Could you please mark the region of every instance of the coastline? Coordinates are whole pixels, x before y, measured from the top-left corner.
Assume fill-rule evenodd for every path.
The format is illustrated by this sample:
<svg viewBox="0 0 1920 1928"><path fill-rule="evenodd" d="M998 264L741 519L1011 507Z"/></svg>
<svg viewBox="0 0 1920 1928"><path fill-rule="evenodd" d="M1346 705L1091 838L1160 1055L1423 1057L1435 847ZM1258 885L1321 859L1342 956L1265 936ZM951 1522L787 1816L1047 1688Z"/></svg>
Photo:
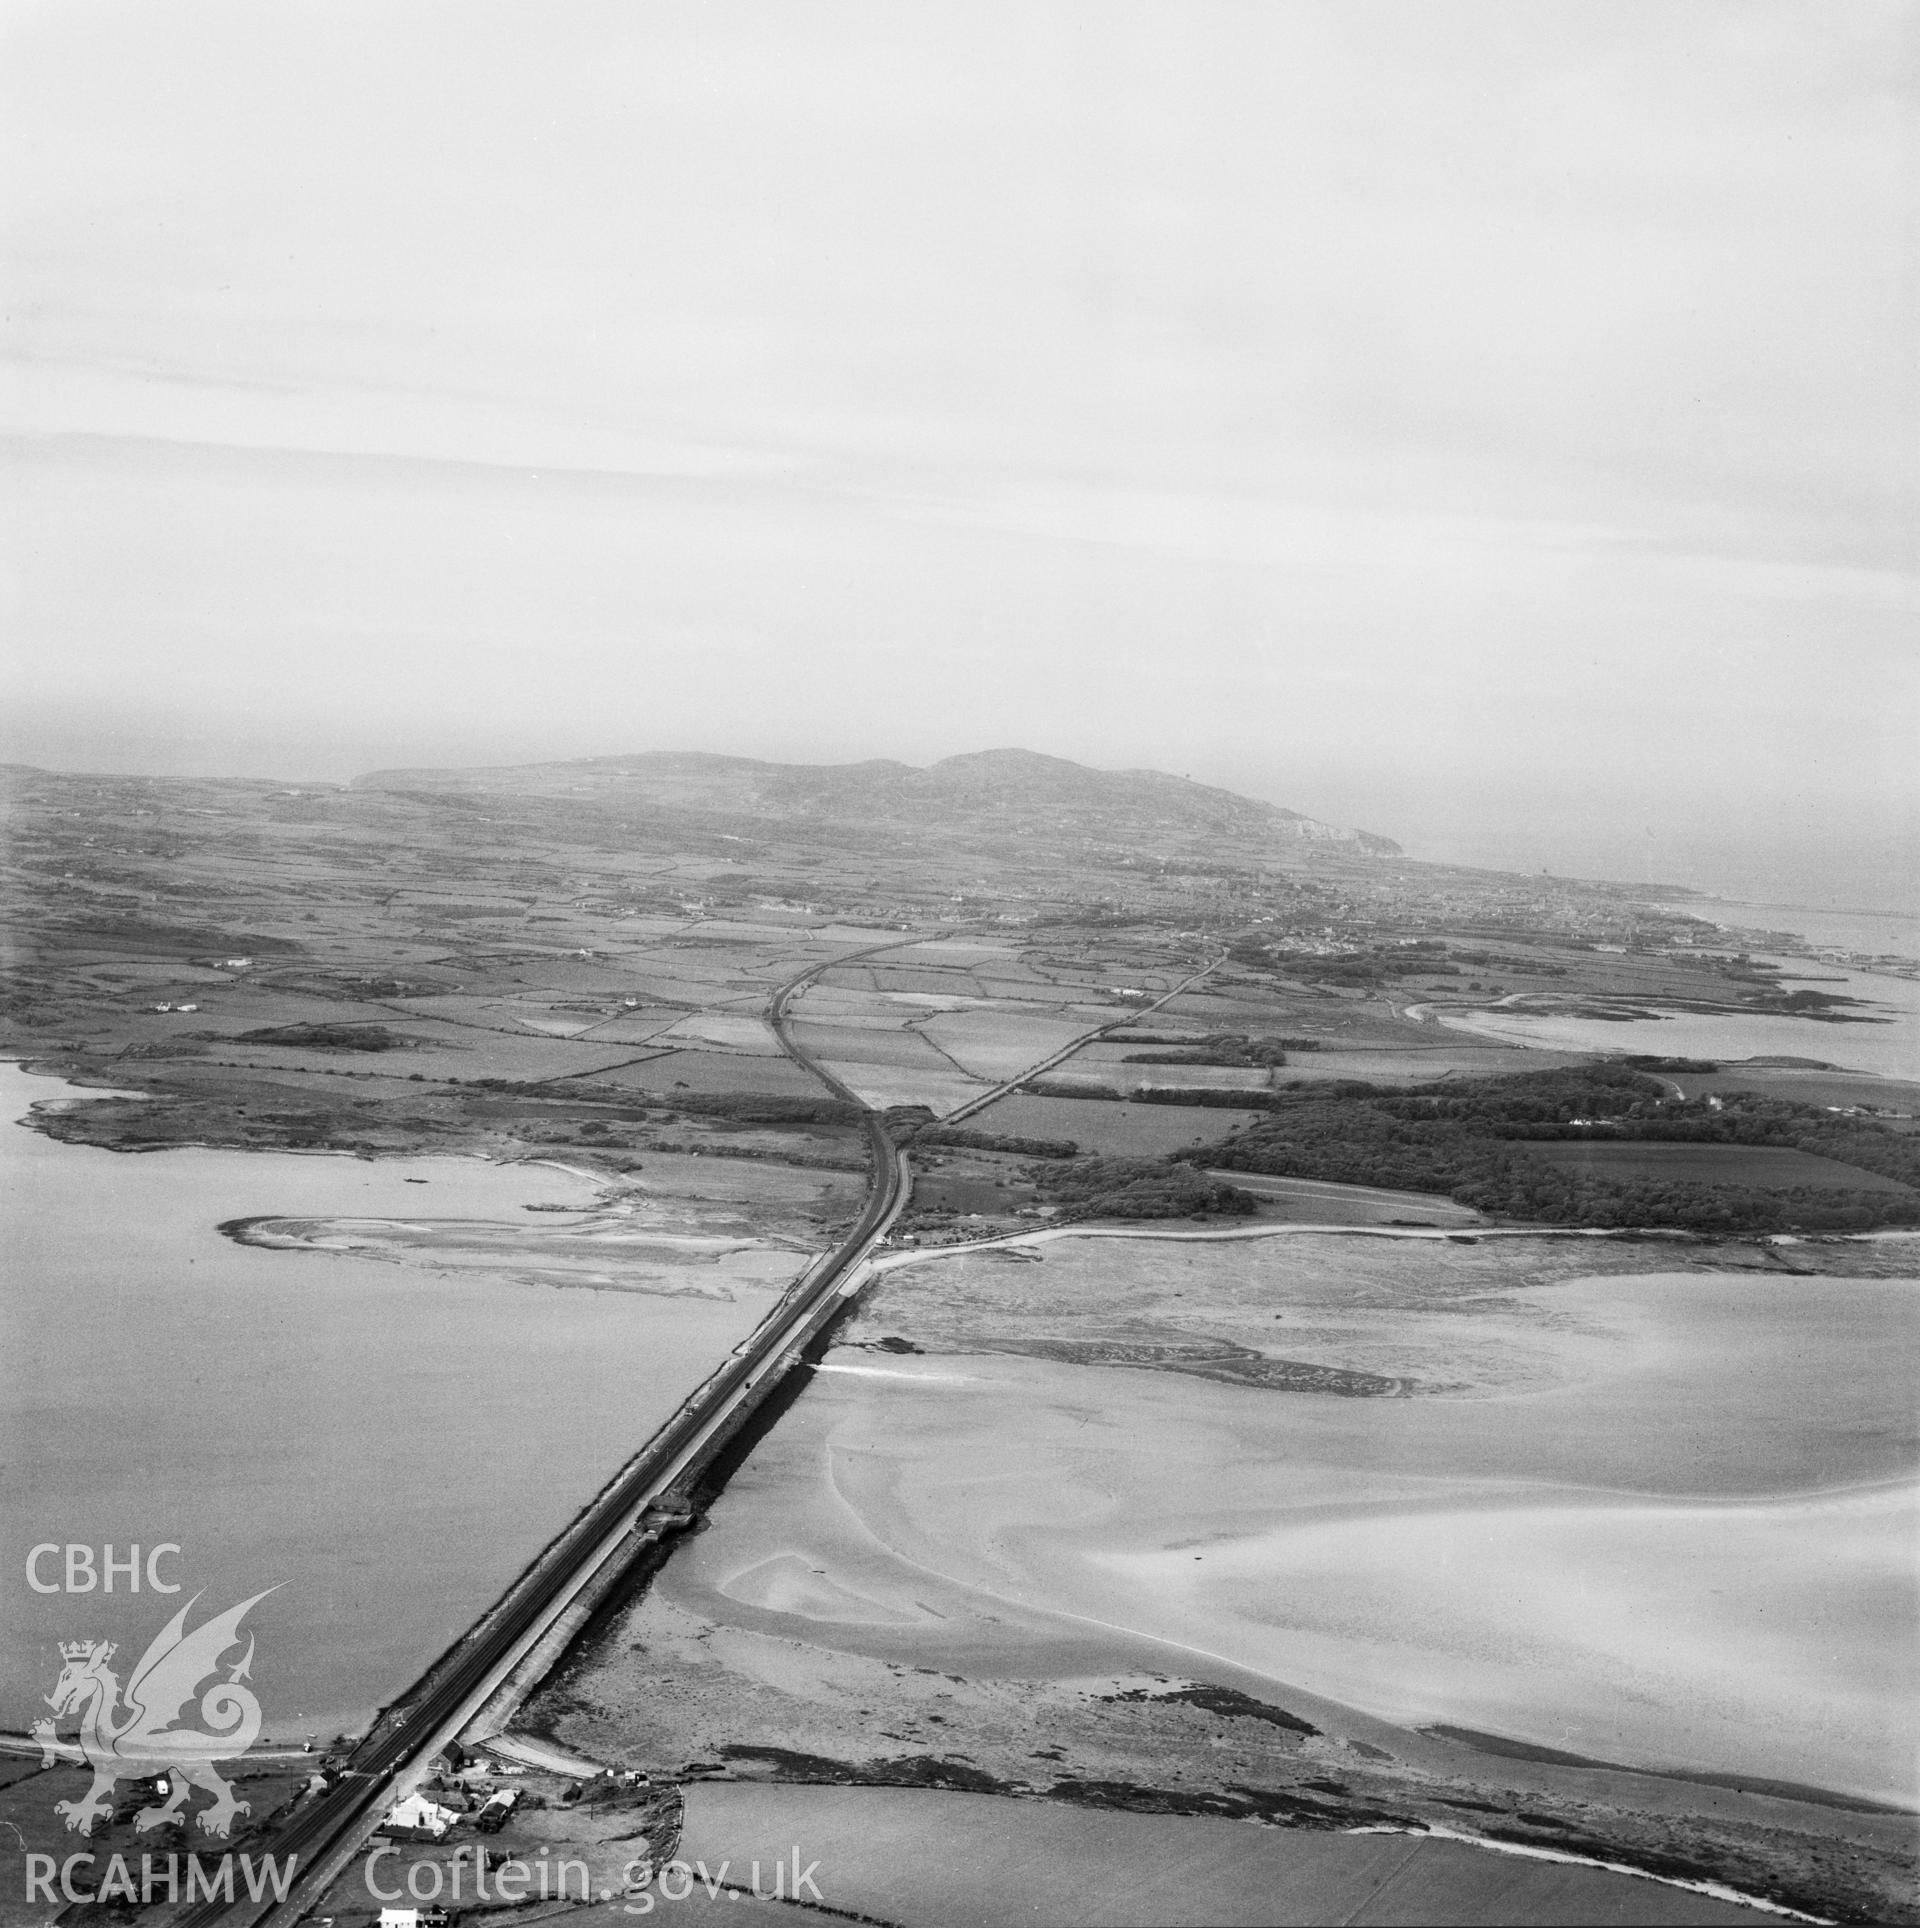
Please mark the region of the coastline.
<svg viewBox="0 0 1920 1928"><path fill-rule="evenodd" d="M1648 901L1647 908L1671 912L1676 908L1732 936L1765 933L1788 933L1818 951L1838 950L1864 957L1899 957L1910 966L1910 972L1873 972L1868 965L1855 966L1856 973L1910 979L1911 972L1920 972L1920 911L1828 909L1796 903L1732 898L1704 891L1681 903Z"/></svg>
<svg viewBox="0 0 1920 1928"><path fill-rule="evenodd" d="M1786 1754L1736 1767L1655 1741L1621 1754L1602 1727L1517 1717L1488 1703L1380 1709L1312 1668L1297 1639L1260 1626L1305 1583L1346 1610L1354 1565L1342 1555L1329 1596L1291 1538L1276 1569L1245 1496L1293 1487L1288 1535L1360 1532L1397 1556L1423 1519L1385 1491L1341 1497L1326 1485L1337 1441L1258 1442L1245 1428L1293 1418L1376 1432L1383 1407L1182 1383L1130 1365L1091 1385L1083 1367L976 1351L927 1317L947 1266L897 1272L858 1319L860 1335L896 1335L909 1349L856 1365L843 1345L672 1561L528 1707L528 1726L581 1754L779 1802L800 1782L873 1792L935 1826L941 1800L1011 1793L1036 1808L1267 1821L1287 1831L1405 1827L1719 1890L1808 1918L1891 1918L1884 1898L1906 1893L1914 1810L1838 1778L1781 1772ZM1162 1315L1105 1257L1115 1246L1052 1243L1044 1271L979 1257L980 1291L1030 1300L1065 1253L1088 1257L1033 1314L1051 1329L1053 1305L1085 1305L1090 1279L1150 1323ZM1666 1495L1653 1507L1586 1492L1564 1526L1584 1543L1597 1510L1663 1516L1684 1547L1726 1522L1771 1546L1778 1501ZM1208 1327L1219 1323L1211 1292L1178 1254L1216 1252L1235 1274L1260 1247L1168 1244L1168 1282ZM1908 1500L1904 1477L1792 1493L1793 1512ZM1416 1549L1408 1622L1459 1576ZM1618 1436L1646 1433L1608 1378L1587 1402ZM1494 1280L1458 1285L1467 1337L1482 1331ZM1766 1678L1766 1658L1727 1642L1728 1678ZM1542 1493L1516 1468L1505 1511L1541 1510ZM1575 1464L1590 1464L1586 1431L1549 1422ZM1113 1571L1114 1555L1163 1565L1142 1584ZM1582 1578L1561 1558L1545 1563L1576 1602ZM1427 1509L1425 1529L1460 1540L1445 1510ZM1543 1304L1549 1335L1564 1329L1549 1287ZM1393 1401L1397 1419L1445 1401ZM1287 1263L1281 1276L1310 1281L1318 1265ZM1622 1569L1610 1552L1588 1583Z"/></svg>
<svg viewBox="0 0 1920 1928"><path fill-rule="evenodd" d="M12 1269L5 1509L10 1540L180 1541L187 1587L231 1601L284 1582L256 1612L268 1732L321 1735L353 1729L418 1675L551 1537L557 1510L591 1497L656 1411L663 1419L752 1325L777 1288L740 1281L728 1297L555 1290L535 1303L511 1275L396 1267L363 1254L241 1246L217 1228L234 1217L408 1217L430 1200L450 1216L503 1219L527 1203L592 1207L597 1197L575 1170L444 1152L371 1158L335 1151L168 1147L164 1156L120 1158L22 1126L22 1114L47 1100L87 1103L102 1093L21 1070L11 1058L0 1069L14 1104L0 1128ZM64 1595L21 1600L0 1676L0 1712L37 1714L45 1654L74 1631ZM161 1457L102 1448L100 1412L121 1435L166 1440ZM145 1623L141 1600L128 1599L108 1631L131 1642Z"/></svg>

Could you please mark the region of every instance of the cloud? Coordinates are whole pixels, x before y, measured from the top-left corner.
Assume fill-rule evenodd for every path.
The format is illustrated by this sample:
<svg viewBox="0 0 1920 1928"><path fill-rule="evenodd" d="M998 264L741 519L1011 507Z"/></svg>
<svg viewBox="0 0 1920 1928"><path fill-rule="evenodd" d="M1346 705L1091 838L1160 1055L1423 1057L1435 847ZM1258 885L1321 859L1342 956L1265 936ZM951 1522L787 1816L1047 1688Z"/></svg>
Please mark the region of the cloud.
<svg viewBox="0 0 1920 1928"><path fill-rule="evenodd" d="M691 743L800 755L931 754L1017 739L1103 763L1167 763L1395 833L1445 791L1493 837L1522 799L1556 789L1583 810L1768 820L1811 779L1865 813L1911 783L1915 323L1897 4L1714 0L1621 9L1613 0L1299 0L1284 7L1044 0L686 4L190 0L7 3L8 229L15 751L85 759L89 727L121 757L174 755L296 758L300 731L271 715L286 690L333 768L442 756Z"/></svg>
<svg viewBox="0 0 1920 1928"><path fill-rule="evenodd" d="M290 378L209 375L194 370L18 356L0 359L0 408L16 434L33 437L81 435L311 454L349 454L529 470L587 470L639 477L761 476L795 472L805 461L792 452L703 439L610 410L529 403L516 397L428 388L394 391Z"/></svg>

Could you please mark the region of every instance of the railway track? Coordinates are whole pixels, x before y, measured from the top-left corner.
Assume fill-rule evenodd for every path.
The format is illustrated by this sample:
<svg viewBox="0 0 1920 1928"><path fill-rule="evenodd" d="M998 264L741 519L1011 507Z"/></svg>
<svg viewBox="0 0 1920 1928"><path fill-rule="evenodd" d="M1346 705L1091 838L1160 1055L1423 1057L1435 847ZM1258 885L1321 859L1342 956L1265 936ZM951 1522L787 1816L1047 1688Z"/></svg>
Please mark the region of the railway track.
<svg viewBox="0 0 1920 1928"><path fill-rule="evenodd" d="M861 1106L873 1164L869 1196L852 1231L808 1269L756 1332L708 1379L407 1696L384 1713L347 1761L334 1785L298 1809L285 1827L258 1847L298 1866L285 1899L209 1901L179 1917L180 1928L216 1928L216 1924L291 1924L305 1916L357 1853L388 1808L425 1774L428 1761L488 1704L594 1577L627 1550L646 1510L725 1445L742 1414L757 1406L837 1318L860 1281L859 1267L904 1203L910 1180L904 1154L892 1143L879 1116L794 1039L787 1018L787 1002L827 968L923 939L906 937L827 959L790 980L771 995L766 1014L785 1051L837 1096Z"/></svg>

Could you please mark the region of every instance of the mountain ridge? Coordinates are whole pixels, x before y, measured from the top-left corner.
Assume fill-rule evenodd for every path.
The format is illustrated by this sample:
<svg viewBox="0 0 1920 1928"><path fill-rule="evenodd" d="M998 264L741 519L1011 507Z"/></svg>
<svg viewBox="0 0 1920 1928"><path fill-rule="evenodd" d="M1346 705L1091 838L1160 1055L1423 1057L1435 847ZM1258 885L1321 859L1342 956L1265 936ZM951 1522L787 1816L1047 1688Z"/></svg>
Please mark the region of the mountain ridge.
<svg viewBox="0 0 1920 1928"><path fill-rule="evenodd" d="M921 831L944 825L962 833L1109 838L1131 842L1221 838L1236 844L1329 845L1352 855L1387 857L1402 855L1398 842L1374 833L1326 823L1301 812L1153 769L1102 770L1040 752L1008 747L956 754L922 767L883 757L845 764L791 764L713 752L670 750L516 765L376 770L354 778L349 788L447 799L479 794L573 803L592 810L694 810L753 823L762 832L783 823L891 823Z"/></svg>

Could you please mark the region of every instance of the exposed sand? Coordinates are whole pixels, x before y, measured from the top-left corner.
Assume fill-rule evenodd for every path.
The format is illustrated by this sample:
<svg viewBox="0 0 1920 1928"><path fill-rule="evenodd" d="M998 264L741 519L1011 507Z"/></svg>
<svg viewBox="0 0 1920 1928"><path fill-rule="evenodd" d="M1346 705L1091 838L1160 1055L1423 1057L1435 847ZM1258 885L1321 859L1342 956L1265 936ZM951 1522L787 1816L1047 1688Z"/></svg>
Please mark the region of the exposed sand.
<svg viewBox="0 0 1920 1928"><path fill-rule="evenodd" d="M731 1574L722 1588L730 1598L744 1605L830 1624L907 1624L915 1617L892 1609L833 1578L798 1552L784 1551Z"/></svg>
<svg viewBox="0 0 1920 1928"><path fill-rule="evenodd" d="M1901 1801L1917 1795L1911 1738L1919 1711L1911 1379L1920 1297L1908 1283L1670 1275L1589 1280L1419 1307L1320 1303L1286 1349L1379 1364L1397 1322L1399 1348L1424 1355L1452 1397L1356 1400L1275 1395L1163 1375L1002 1357L902 1358L825 1374L806 1400L823 1426L817 1463L790 1502L794 1523L831 1521L830 1543L789 1530L777 1550L811 1568L818 1601L853 1599L868 1630L937 1612L989 1624L996 1613L1168 1643L1168 1664L1207 1655L1396 1722L1449 1721L1613 1760L1760 1774ZM1129 1246L1077 1262L1102 1328L1128 1316ZM694 1565L734 1601L792 1613L714 1566L711 1542ZM1013 1322L1056 1260L1004 1269ZM1070 1282L1055 1278L1032 1322L1065 1334L1091 1328L1060 1315ZM1247 1306L1199 1305L1188 1328L1244 1332ZM1202 1247L1178 1295L1203 1299L1214 1252Z"/></svg>
<svg viewBox="0 0 1920 1928"><path fill-rule="evenodd" d="M1912 1819L1859 1803L1914 1800L1914 1366L1920 1298L1912 1279L1792 1274L1781 1266L1904 1263L1886 1244L1659 1247L1587 1240L1390 1240L1293 1234L1225 1244L1080 1238L898 1266L872 1291L847 1337L643 1596L529 1713L580 1748L650 1767L726 1761L733 1774L1020 1789L1210 1813L1269 1803L1289 1827L1369 1820L1462 1828L1649 1866L1690 1866L1738 1889L1853 1918L1912 1918ZM1286 1394L1194 1377L1209 1346L1399 1376L1416 1390L1395 1399ZM1559 1760L1520 1760L1476 1744L1475 1733L1559 1751ZM925 1353L857 1350L902 1339Z"/></svg>
<svg viewBox="0 0 1920 1928"><path fill-rule="evenodd" d="M1671 1012L1647 1019L1616 1021L1520 1008L1435 1011L1439 1022L1451 1029L1546 1049L1653 1053L1729 1061L1772 1055L1799 1057L1888 1078L1910 1080L1920 1075L1920 986L1906 979L1857 975L1823 965L1823 988L1867 1001L1856 1016L1877 1020L1869 1023L1832 1023L1804 1017L1742 1013ZM1640 1007L1659 1011L1662 1000L1650 995Z"/></svg>
<svg viewBox="0 0 1920 1928"><path fill-rule="evenodd" d="M1697 1272L1631 1273L1663 1248L1535 1238L1465 1244L1303 1236L1222 1244L1060 1239L1028 1259L990 1252L898 1267L875 1289L848 1336L909 1340L922 1354L838 1348L641 1599L529 1713L577 1746L651 1768L723 1761L737 1774L1047 1790L1071 1802L1121 1797L1197 1814L1273 1802L1290 1825L1362 1820L1463 1827L1645 1865L1688 1865L1738 1888L1861 1919L1912 1919L1914 1822L1861 1804L1915 1799L1915 1355L1920 1299L1912 1280L1783 1275L1761 1247L1689 1247ZM1193 1349L1212 1343L1407 1378L1411 1396L1350 1398L1259 1390L1197 1378ZM1793 1263L1864 1264L1898 1255L1854 1245L1793 1248ZM1560 1751L1558 1760L1520 1760L1474 1743L1475 1732ZM1114 1348L1158 1348L1155 1370L1113 1363Z"/></svg>
<svg viewBox="0 0 1920 1928"><path fill-rule="evenodd" d="M742 1237L674 1235L638 1230L609 1214L562 1225L470 1220L277 1217L248 1220L234 1232L244 1243L271 1248L334 1252L441 1271L503 1274L529 1283L661 1295L732 1299L740 1288L782 1287L798 1275L811 1254Z"/></svg>
<svg viewBox="0 0 1920 1928"><path fill-rule="evenodd" d="M1349 1514L1209 1543L1203 1560L1181 1550L1083 1555L1105 1611L1133 1618L1124 1603L1152 1603L1153 1622L1398 1722L1459 1721L1470 1706L1470 1724L1590 1755L1743 1769L1897 1799L1914 1797L1911 1738L1920 1682L1900 1628L1912 1625L1915 1492L1874 1488L1804 1503L1605 1506L1574 1490L1559 1505L1357 1507Z"/></svg>
<svg viewBox="0 0 1920 1928"><path fill-rule="evenodd" d="M844 1181L752 1161L721 1161L654 1152L642 1168L615 1183L580 1172L601 1194L592 1204L511 1217L280 1216L251 1218L234 1227L231 1234L250 1246L337 1253L442 1273L503 1276L531 1284L727 1300L786 1286L826 1239L796 1239L802 1207L817 1221L851 1212L852 1187ZM447 1188L437 1179L421 1186L419 1201L439 1204Z"/></svg>
<svg viewBox="0 0 1920 1928"><path fill-rule="evenodd" d="M1026 1606L1087 1628L1167 1642L1169 1667L1213 1657L1400 1723L1445 1720L1615 1760L1756 1773L1896 1800L1914 1798L1913 1507L1909 1490L1871 1490L1794 1503L1604 1504L1592 1489L1481 1479L1356 1478L1307 1461L1290 1465L1221 1404L1253 1396L1203 1385L1181 1393L1177 1418L1161 1388L1116 1390L1089 1416L1074 1368L991 1360L963 1395L881 1378L838 1382L827 1396L853 1407L833 1430L826 1473L833 1498L898 1564L893 1587L848 1586L873 1603L936 1577L978 1607ZM945 1413L911 1410L931 1396Z"/></svg>

